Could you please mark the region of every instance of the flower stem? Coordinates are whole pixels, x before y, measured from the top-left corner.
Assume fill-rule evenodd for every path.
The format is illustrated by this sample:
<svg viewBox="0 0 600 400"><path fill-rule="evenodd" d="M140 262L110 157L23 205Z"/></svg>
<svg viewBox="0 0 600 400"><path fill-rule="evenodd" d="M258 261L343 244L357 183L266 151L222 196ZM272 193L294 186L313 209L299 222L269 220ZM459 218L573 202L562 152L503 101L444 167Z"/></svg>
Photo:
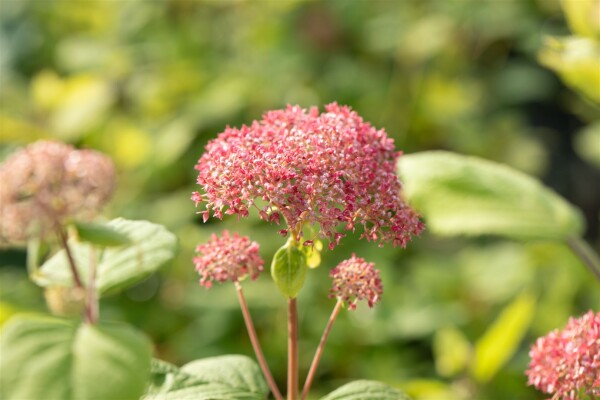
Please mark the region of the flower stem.
<svg viewBox="0 0 600 400"><path fill-rule="evenodd" d="M298 400L298 326L297 305L296 298L289 298L288 301L288 379L287 384L288 388L287 400Z"/></svg>
<svg viewBox="0 0 600 400"><path fill-rule="evenodd" d="M261 369L276 400L284 400L277 386L269 368L261 348L250 314L240 283L235 281L235 285L240 305L250 340Z"/></svg>
<svg viewBox="0 0 600 400"><path fill-rule="evenodd" d="M328 337L329 333L330 333L334 322L343 304L342 302L338 300L332 312L324 331L310 367L303 389L301 399L305 400L308 394L313 380Z"/></svg>
<svg viewBox="0 0 600 400"><path fill-rule="evenodd" d="M96 291L95 283L96 275L96 250L93 246L90 250L90 253L88 279L86 290L85 311L86 318L86 322L92 324L96 324L98 320L99 316L99 312L98 297Z"/></svg>
<svg viewBox="0 0 600 400"><path fill-rule="evenodd" d="M80 278L72 253L68 244L67 234L63 228L57 225L56 231L62 246L65 250L68 261L71 271L72 276L76 287L81 288L85 288Z"/></svg>
<svg viewBox="0 0 600 400"><path fill-rule="evenodd" d="M600 280L600 260L598 256L591 247L586 241L578 237L571 237L567 239L566 243L577 257L595 274L596 278Z"/></svg>

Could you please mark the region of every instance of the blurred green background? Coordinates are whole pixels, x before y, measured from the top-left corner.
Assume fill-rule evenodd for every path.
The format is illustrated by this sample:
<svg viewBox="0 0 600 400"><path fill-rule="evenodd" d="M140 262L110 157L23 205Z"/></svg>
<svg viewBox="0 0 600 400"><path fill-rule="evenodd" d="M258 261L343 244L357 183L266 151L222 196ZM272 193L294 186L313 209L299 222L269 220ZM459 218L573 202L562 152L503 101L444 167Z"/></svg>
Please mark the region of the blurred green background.
<svg viewBox="0 0 600 400"><path fill-rule="evenodd" d="M405 154L431 149L445 149L498 161L537 177L582 209L588 220L587 238L598 250L600 197L600 108L574 92L537 60L546 36L570 34L558 0L238 1L1 0L0 7L0 159L27 142L49 137L107 152L119 166L119 189L105 216L146 219L166 225L181 239L178 259L144 282L102 304L102 318L130 321L152 337L158 357L179 364L201 357L230 353L252 354L232 285L201 289L191 261L196 243L225 228L247 234L259 242L266 261L283 242L276 229L252 216L239 222L233 217L202 224L189 197L196 188L194 166L206 143L228 125L237 126L261 117L262 112L289 104L321 105L334 101L349 105L377 127L384 127ZM496 238L440 239L426 232L403 250L345 238L335 252L324 251L322 267L309 274L307 286L299 297L301 370L304 375L334 302L328 298L328 270L354 252L380 267L385 289L383 301L375 308L342 313L332 332L316 381L315 398L351 379L377 379L405 389L417 400L498 400L541 399L546 397L526 386L527 351L535 338L565 324L569 316L600 308L599 285L592 275L562 244L514 242ZM282 388L285 381L285 304L266 273L258 280L244 285L269 362ZM24 250L0 251L0 316L4 320L15 312L45 311L42 293L26 277ZM509 341L491 340L495 333Z"/></svg>

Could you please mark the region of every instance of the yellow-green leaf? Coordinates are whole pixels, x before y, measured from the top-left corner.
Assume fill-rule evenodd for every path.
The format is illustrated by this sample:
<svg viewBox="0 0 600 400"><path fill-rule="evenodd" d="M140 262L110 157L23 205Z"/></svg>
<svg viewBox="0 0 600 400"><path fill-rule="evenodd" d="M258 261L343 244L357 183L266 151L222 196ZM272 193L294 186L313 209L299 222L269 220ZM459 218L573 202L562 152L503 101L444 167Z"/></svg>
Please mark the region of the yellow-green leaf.
<svg viewBox="0 0 600 400"><path fill-rule="evenodd" d="M478 382L487 382L508 362L515 352L518 346L525 334L532 320L535 308L535 299L531 293L524 292L505 308L494 322L477 342L475 346L475 355L471 373Z"/></svg>

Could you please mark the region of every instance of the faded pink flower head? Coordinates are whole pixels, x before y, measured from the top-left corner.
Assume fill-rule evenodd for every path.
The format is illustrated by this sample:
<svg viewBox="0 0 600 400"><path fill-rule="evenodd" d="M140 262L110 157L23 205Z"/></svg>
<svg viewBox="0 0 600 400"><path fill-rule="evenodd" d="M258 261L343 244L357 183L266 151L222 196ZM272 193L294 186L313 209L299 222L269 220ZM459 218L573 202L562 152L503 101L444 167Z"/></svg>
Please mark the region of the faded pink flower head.
<svg viewBox="0 0 600 400"><path fill-rule="evenodd" d="M303 109L298 106L289 106L285 109L267 112L262 119L240 129L228 127L206 146L206 151L194 168L199 171L197 182L205 192L205 196L195 191L191 199L197 204L206 201L206 210L200 212L206 222L212 210L214 217L222 218L223 214L236 214L243 217L248 216L250 208L256 208L261 219L280 224L281 215L288 226L279 232L283 235L293 233L299 241L304 224L318 226L320 235L329 239L332 250L344 235L335 230L339 226L354 231L357 226L362 226L362 238L405 246L412 236L420 233L423 227L415 211L408 207L400 196L401 184L395 172L396 161L401 153L395 151L393 140L387 136L384 130L377 130L349 108L332 103L320 114L317 108Z"/></svg>
<svg viewBox="0 0 600 400"><path fill-rule="evenodd" d="M193 259L196 269L201 276L200 285L210 288L214 280L220 283L228 281L237 282L242 280L247 276L254 280L258 277L263 268L264 261L259 254L259 244L246 237L240 236L236 233L231 235L225 230L219 238L216 234L212 234L211 238L207 243L198 245L196 251L200 254Z"/></svg>
<svg viewBox="0 0 600 400"><path fill-rule="evenodd" d="M353 254L351 258L343 261L330 271L330 275L333 279L333 286L330 292L330 297L334 297L341 301L347 302L350 310L354 310L358 301L365 299L371 308L381 299L383 288L379 275L379 271L374 268L374 263L368 263L362 258L357 257Z"/></svg>
<svg viewBox="0 0 600 400"><path fill-rule="evenodd" d="M92 150L77 150L69 145L53 141L38 141L9 156L0 166L0 242L19 243L23 242L33 235L46 235L55 228L56 224L61 224L70 219L88 220L94 217L111 197L115 186L115 168L109 157Z"/></svg>
<svg viewBox="0 0 600 400"><path fill-rule="evenodd" d="M579 318L570 318L566 327L562 330L554 330L544 337L538 338L529 353L531 360L527 371L528 383L545 393L553 395L552 399L576 400L585 395L590 396L600 396L600 314L590 311Z"/></svg>

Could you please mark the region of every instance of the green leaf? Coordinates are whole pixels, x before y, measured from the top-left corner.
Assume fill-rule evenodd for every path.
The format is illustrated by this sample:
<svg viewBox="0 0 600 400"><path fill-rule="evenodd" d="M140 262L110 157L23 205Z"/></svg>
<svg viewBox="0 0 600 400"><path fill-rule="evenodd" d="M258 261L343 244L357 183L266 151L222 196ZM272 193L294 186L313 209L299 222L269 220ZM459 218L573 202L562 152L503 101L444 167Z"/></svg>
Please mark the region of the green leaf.
<svg viewBox="0 0 600 400"><path fill-rule="evenodd" d="M96 288L101 295L113 293L132 285L150 275L175 256L177 245L177 237L162 226L145 221L132 221L119 218L109 222L107 226L119 234L128 238L131 243L125 246L110 248L101 251L87 243L70 240L69 244L80 275L86 283L91 259L96 262ZM39 271L33 278L36 283L44 287L52 285L63 286L73 286L72 279L67 258L63 249L43 264Z"/></svg>
<svg viewBox="0 0 600 400"><path fill-rule="evenodd" d="M459 330L449 327L439 330L435 335L433 341L433 348L435 356L435 364L437 372L442 376L446 377L450 377L459 373L466 367L471 355L471 345L463 334Z"/></svg>
<svg viewBox="0 0 600 400"><path fill-rule="evenodd" d="M150 373L151 347L145 336L125 325L79 325L63 320L51 318L15 317L5 325L0 343L0 351L2 355L0 359L0 397L7 400L37 399L52 400L74 400L139 399L143 392Z"/></svg>
<svg viewBox="0 0 600 400"><path fill-rule="evenodd" d="M489 234L521 239L556 239L560 240L573 235L579 235L583 229L583 219L579 211L556 194L531 177L504 165L473 157L469 157L442 151L431 151L399 157L398 169L404 183L403 192L409 202L423 214L431 231L440 235L484 235Z"/></svg>
<svg viewBox="0 0 600 400"><path fill-rule="evenodd" d="M576 90L586 98L600 104L600 74L598 74L598 60L600 57L600 41L583 37L575 36L568 36L566 37L549 37L544 41L544 45L540 51L538 57L540 63L556 72L566 84Z"/></svg>
<svg viewBox="0 0 600 400"><path fill-rule="evenodd" d="M124 234L119 232L107 224L75 222L74 226L77 232L78 237L80 241L88 242L101 247L116 247L126 245L131 243L129 237Z"/></svg>
<svg viewBox="0 0 600 400"><path fill-rule="evenodd" d="M585 36L596 39L600 39L600 28L598 3L594 0L562 0L561 4L570 28L576 35Z"/></svg>
<svg viewBox="0 0 600 400"><path fill-rule="evenodd" d="M375 381L359 380L347 384L337 389L321 399L322 400L410 400L410 398L404 393L385 384Z"/></svg>
<svg viewBox="0 0 600 400"><path fill-rule="evenodd" d="M274 255L271 267L271 274L279 290L286 296L290 298L295 298L303 287L307 270L306 254L294 241L288 240L285 245L280 248Z"/></svg>
<svg viewBox="0 0 600 400"><path fill-rule="evenodd" d="M516 351L530 324L534 315L535 305L535 299L530 293L524 292L503 310L500 315L477 342L475 346L475 355L474 362L472 366L472 374L478 382L488 382L510 359Z"/></svg>
<svg viewBox="0 0 600 400"><path fill-rule="evenodd" d="M268 395L269 389L257 364L248 357L236 355L229 355L193 361L179 369L173 365L157 360L153 361L152 370L152 384L143 399L148 400L181 400L185 399L202 400L264 400Z"/></svg>

